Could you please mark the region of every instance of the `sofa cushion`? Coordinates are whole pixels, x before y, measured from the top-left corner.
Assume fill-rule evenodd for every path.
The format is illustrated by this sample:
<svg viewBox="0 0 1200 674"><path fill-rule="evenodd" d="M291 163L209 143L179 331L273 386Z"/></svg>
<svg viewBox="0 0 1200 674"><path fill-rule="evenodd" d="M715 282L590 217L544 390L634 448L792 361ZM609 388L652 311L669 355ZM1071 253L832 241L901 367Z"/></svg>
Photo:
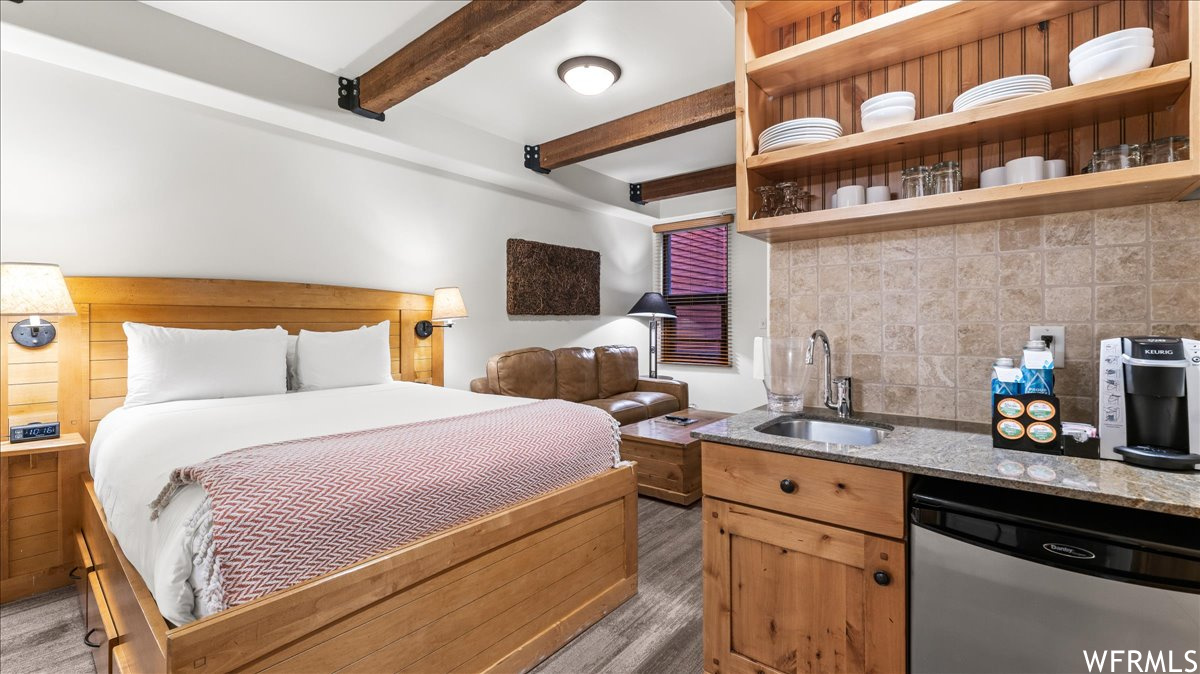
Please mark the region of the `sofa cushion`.
<svg viewBox="0 0 1200 674"><path fill-rule="evenodd" d="M616 395L613 399L633 400L647 407L649 417L651 418L674 412L680 411L679 400L674 396L666 393L646 391L636 391Z"/></svg>
<svg viewBox="0 0 1200 674"><path fill-rule="evenodd" d="M636 347L628 346L604 346L594 349L598 366L599 398L606 398L636 390L638 381L638 355Z"/></svg>
<svg viewBox="0 0 1200 674"><path fill-rule="evenodd" d="M593 349L578 347L556 349L553 353L555 358L557 397L568 401L579 402L599 398L596 359Z"/></svg>
<svg viewBox="0 0 1200 674"><path fill-rule="evenodd" d="M555 371L555 358L551 352L542 348L535 347L510 351L493 356L488 362L487 368L488 387L493 394L541 399L550 399L556 396Z"/></svg>
<svg viewBox="0 0 1200 674"><path fill-rule="evenodd" d="M648 419L648 409L638 401L620 398L603 398L593 400L583 401L583 404L594 406L607 412L616 419L618 423L623 425Z"/></svg>

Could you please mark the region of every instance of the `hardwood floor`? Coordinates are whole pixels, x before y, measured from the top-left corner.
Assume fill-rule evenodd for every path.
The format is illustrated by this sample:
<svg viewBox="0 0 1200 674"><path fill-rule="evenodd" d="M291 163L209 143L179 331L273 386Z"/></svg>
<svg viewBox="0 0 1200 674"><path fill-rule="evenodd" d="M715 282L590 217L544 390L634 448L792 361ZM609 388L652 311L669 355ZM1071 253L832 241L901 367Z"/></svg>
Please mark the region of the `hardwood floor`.
<svg viewBox="0 0 1200 674"><path fill-rule="evenodd" d="M699 503L687 508L641 497L639 501L639 594L582 634L533 670L539 674L632 673L693 674L702 671L701 590L701 538ZM82 642L83 625L71 587L0 606L0 668L6 674L20 672L94 672L90 653Z"/></svg>

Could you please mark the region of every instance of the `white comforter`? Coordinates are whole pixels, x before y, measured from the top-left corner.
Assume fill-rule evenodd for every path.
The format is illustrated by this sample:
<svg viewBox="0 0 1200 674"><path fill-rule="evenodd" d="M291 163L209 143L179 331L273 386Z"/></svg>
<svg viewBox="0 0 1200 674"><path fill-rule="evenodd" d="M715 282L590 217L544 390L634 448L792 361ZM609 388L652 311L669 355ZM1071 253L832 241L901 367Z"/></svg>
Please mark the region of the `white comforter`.
<svg viewBox="0 0 1200 674"><path fill-rule="evenodd" d="M202 486L192 484L179 493L155 521L150 519L150 503L157 497L175 468L193 464L226 452L267 443L455 416L523 404L528 399L485 395L425 385L398 382L382 385L231 399L171 402L115 410L101 422L92 443L90 467L96 490L110 527L127 556L150 588L164 617L178 626L212 613L205 599L212 594L211 518Z"/></svg>

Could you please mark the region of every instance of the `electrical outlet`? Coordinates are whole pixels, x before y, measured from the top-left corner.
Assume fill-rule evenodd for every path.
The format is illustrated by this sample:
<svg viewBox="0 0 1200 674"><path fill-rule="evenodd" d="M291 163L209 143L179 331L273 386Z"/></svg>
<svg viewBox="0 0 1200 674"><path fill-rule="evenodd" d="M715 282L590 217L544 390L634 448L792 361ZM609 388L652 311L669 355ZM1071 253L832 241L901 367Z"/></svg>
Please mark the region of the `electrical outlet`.
<svg viewBox="0 0 1200 674"><path fill-rule="evenodd" d="M1042 339L1046 336L1050 336L1052 340L1050 345L1056 367L1062 367L1065 360L1065 330L1064 326L1053 326L1036 325L1030 326L1029 333L1029 340Z"/></svg>

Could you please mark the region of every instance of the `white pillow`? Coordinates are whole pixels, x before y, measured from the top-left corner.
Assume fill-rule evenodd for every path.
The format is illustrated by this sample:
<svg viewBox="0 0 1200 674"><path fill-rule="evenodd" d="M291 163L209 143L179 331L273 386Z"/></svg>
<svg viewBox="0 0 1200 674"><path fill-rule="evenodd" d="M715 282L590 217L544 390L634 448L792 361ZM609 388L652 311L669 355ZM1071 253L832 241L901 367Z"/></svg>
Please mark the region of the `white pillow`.
<svg viewBox="0 0 1200 674"><path fill-rule="evenodd" d="M180 329L125 322L123 326L128 345L127 392L124 405L128 407L160 402L277 394L286 392L286 367L287 333L284 329L218 330Z"/></svg>
<svg viewBox="0 0 1200 674"><path fill-rule="evenodd" d="M392 381L390 343L390 321L384 321L376 325L360 327L356 330L333 332L316 332L301 330L297 344L297 368L296 389L306 391L386 383Z"/></svg>

